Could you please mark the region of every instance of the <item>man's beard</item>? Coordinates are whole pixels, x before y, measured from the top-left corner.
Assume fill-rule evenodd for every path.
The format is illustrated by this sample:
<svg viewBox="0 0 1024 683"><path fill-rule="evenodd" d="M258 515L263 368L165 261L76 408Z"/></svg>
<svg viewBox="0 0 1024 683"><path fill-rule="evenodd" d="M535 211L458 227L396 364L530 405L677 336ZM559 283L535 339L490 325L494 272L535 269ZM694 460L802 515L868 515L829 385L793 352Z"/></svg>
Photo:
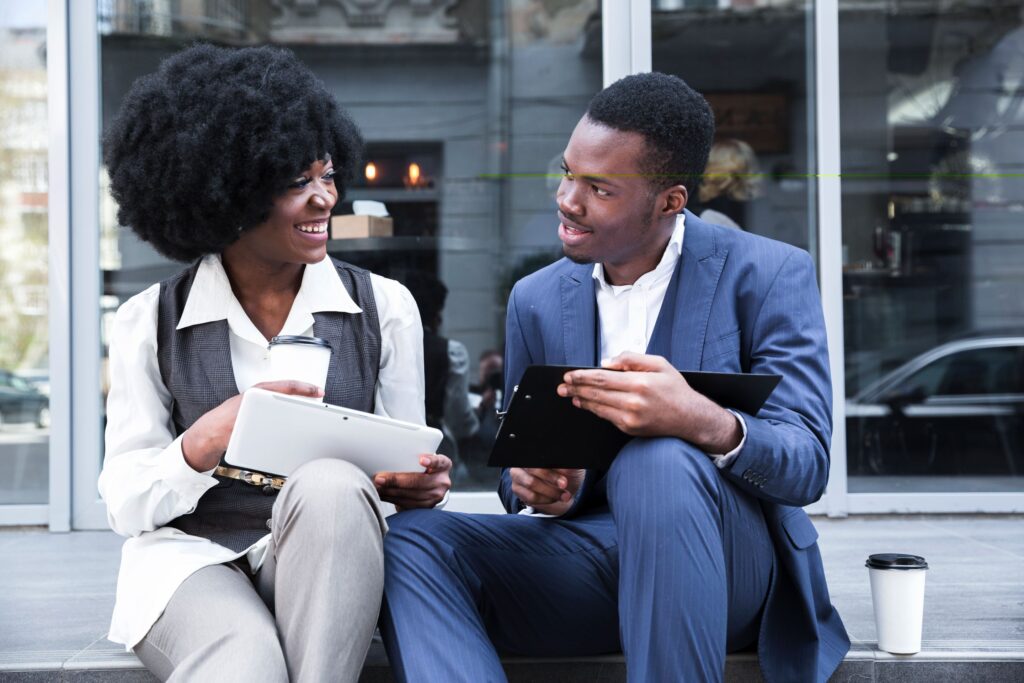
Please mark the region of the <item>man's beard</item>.
<svg viewBox="0 0 1024 683"><path fill-rule="evenodd" d="M585 255L574 255L570 253L564 243L562 246L563 255L574 263L581 265L591 264L594 263L594 259Z"/></svg>

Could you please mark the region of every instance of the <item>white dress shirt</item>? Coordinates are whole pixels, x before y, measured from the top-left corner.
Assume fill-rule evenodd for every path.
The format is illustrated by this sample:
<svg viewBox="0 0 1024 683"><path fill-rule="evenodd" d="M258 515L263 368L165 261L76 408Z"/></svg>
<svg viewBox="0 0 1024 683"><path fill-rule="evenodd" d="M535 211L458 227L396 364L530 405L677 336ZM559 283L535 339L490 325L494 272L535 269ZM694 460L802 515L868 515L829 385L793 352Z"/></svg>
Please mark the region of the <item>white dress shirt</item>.
<svg viewBox="0 0 1024 683"><path fill-rule="evenodd" d="M660 261L655 269L642 275L631 285L612 285L607 282L602 264L596 263L591 274L596 282L596 296L600 329L600 360L604 361L627 351L642 354L646 352L670 282L682 252L685 229L685 216L679 213L673 233ZM739 445L727 454L709 454L720 468L728 466L736 457L745 443L747 428L741 415L730 410L737 417L744 435Z"/></svg>
<svg viewBox="0 0 1024 683"><path fill-rule="evenodd" d="M627 351L645 355L670 282L681 255L685 228L685 215L678 214L673 233L660 261L655 269L642 275L631 285L611 285L606 280L603 265L599 262L594 265L592 275L594 279L600 331L600 362L607 360ZM719 468L727 467L737 456L745 444L747 429L744 419L740 414L730 410L739 421L743 434L740 444L727 454L708 454ZM519 514L541 517L557 516L536 512L532 506L526 506Z"/></svg>
<svg viewBox="0 0 1024 683"><path fill-rule="evenodd" d="M159 283L126 301L117 311L111 335L109 358L110 390L107 401L106 453L98 487L107 506L110 528L129 539L124 544L109 639L132 649L149 631L180 584L198 569L247 556L254 572L261 565L270 534L241 553L163 525L195 509L201 496L217 483L211 472L196 472L184 461L180 437L174 438L170 395L161 378L157 357L157 326ZM371 274L371 285L378 312L381 334L381 357L375 396L375 413L420 424L425 422L422 330L416 304L406 288L397 282ZM227 320L232 365L239 391L244 391L269 375L268 342L249 319L233 293L218 254L205 257L198 270L177 329L218 320ZM345 289L329 257L305 268L301 285L280 335L313 335L313 312L362 312Z"/></svg>

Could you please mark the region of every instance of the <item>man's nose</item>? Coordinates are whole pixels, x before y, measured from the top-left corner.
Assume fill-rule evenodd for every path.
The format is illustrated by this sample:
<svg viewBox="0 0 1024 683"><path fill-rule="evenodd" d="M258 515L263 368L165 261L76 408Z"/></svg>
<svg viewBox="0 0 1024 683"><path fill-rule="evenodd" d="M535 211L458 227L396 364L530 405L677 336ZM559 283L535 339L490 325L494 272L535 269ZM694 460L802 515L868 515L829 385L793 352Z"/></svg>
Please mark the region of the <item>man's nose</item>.
<svg viewBox="0 0 1024 683"><path fill-rule="evenodd" d="M558 207L564 214L572 216L583 214L583 207L579 199L577 189L580 184L571 182L563 178L559 186L556 196L556 200Z"/></svg>

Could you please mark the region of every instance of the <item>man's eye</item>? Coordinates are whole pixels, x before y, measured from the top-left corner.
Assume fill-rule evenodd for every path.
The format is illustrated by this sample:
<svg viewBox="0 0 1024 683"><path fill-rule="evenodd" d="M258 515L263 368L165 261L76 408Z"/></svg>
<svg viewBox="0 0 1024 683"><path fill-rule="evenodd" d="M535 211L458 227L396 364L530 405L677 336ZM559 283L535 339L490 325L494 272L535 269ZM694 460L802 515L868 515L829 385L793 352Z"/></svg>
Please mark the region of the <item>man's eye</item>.
<svg viewBox="0 0 1024 683"><path fill-rule="evenodd" d="M563 177L569 180L573 180L575 176L571 173L567 167L562 167L562 169Z"/></svg>
<svg viewBox="0 0 1024 683"><path fill-rule="evenodd" d="M610 192L594 184L592 187L595 193L599 196L605 197L610 196Z"/></svg>

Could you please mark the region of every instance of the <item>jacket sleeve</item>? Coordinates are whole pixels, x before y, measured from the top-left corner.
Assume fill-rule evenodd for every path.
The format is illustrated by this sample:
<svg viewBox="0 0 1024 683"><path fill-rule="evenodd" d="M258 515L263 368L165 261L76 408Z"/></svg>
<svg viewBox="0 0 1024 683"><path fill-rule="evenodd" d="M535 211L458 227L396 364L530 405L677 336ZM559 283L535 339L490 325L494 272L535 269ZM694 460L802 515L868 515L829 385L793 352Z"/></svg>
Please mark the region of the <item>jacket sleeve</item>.
<svg viewBox="0 0 1024 683"><path fill-rule="evenodd" d="M505 344L503 410L507 409L514 388L521 378L526 368L534 362L528 348L522 326L517 303L517 293L518 285L516 285L510 294L506 317L506 340ZM512 492L509 472L507 468L502 470L498 485L498 493L507 512L516 513L526 506Z"/></svg>
<svg viewBox="0 0 1024 683"><path fill-rule="evenodd" d="M779 374L783 378L757 416L742 415L747 427L746 442L732 463L721 470L736 485L755 496L776 503L793 506L808 505L821 497L827 483L832 424L832 398L826 333L813 262L805 251L793 251L783 262L763 297L752 327L749 372Z"/></svg>
<svg viewBox="0 0 1024 683"><path fill-rule="evenodd" d="M105 457L98 483L99 492L106 504L109 524L114 531L123 536L136 536L160 527L180 516L193 511L202 495L216 484L214 477L194 470L184 460L180 438L175 438L172 426L171 397L161 378L157 362L156 329L158 285L127 301L118 311L112 329L109 356L110 391L108 395Z"/></svg>

